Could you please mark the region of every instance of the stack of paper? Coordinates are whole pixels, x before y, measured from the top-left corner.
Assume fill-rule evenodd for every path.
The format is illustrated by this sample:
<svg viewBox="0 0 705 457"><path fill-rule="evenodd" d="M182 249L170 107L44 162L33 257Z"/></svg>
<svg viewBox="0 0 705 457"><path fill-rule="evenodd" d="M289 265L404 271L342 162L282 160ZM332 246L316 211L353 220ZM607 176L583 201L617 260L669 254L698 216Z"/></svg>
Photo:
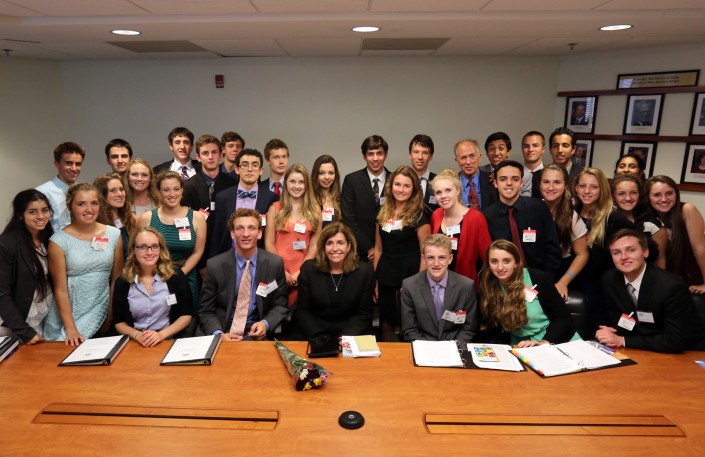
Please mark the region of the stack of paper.
<svg viewBox="0 0 705 457"><path fill-rule="evenodd" d="M0 337L0 362L11 355L15 351L19 345L19 341L17 338L13 338L5 336Z"/></svg>
<svg viewBox="0 0 705 457"><path fill-rule="evenodd" d="M118 336L87 339L69 354L58 366L80 366L103 365L110 365L127 343L129 339L126 335Z"/></svg>
<svg viewBox="0 0 705 457"><path fill-rule="evenodd" d="M374 335L360 335L356 336L342 336L343 357L378 357L382 354L376 342L376 339Z"/></svg>
<svg viewBox="0 0 705 457"><path fill-rule="evenodd" d="M417 340L412 342L412 348L415 364L419 366L428 367L465 367L459 353L456 341L433 341Z"/></svg>

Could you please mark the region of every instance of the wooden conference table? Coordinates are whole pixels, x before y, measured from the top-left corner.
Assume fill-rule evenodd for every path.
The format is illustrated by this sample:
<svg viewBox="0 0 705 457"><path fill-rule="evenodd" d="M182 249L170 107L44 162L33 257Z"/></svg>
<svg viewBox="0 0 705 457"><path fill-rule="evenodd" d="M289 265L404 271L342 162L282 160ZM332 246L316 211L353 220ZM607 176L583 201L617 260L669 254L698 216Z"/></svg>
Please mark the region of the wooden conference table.
<svg viewBox="0 0 705 457"><path fill-rule="evenodd" d="M634 350L623 351L639 364L542 380L533 372L498 372L487 370L423 368L412 366L410 344L380 344L383 357L372 359L319 359L320 363L335 374L322 389L297 393L272 342L222 343L213 366L169 367L158 366L169 344L147 349L131 341L110 367L56 367L71 349L58 342L23 347L0 365L0 456L121 456L134 455L175 456L226 455L447 456L587 456L602 455L705 456L705 370L693 362L705 358L705 353L692 352L680 355L663 355ZM337 422L340 413L355 409L364 415L366 424L358 430L343 430ZM305 343L288 342L289 348L304 356Z"/></svg>

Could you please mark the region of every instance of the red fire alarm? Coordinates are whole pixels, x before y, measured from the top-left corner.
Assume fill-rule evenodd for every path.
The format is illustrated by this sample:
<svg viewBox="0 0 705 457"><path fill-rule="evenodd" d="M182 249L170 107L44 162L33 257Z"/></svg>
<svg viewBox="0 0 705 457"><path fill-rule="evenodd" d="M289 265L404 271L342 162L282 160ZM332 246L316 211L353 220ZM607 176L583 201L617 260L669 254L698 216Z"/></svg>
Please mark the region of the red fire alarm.
<svg viewBox="0 0 705 457"><path fill-rule="evenodd" d="M215 84L216 88L224 88L224 75L220 74L216 75L215 76Z"/></svg>

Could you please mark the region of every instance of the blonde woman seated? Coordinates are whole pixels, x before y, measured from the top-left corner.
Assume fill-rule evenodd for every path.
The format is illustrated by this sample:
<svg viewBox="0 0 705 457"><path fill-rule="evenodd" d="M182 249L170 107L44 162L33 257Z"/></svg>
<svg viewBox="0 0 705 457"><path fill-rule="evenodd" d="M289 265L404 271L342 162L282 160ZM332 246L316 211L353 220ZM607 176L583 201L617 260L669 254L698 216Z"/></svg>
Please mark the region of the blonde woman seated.
<svg viewBox="0 0 705 457"><path fill-rule="evenodd" d="M115 281L113 300L113 322L117 332L129 336L145 347L155 346L165 339L172 338L188 327L192 319L192 295L186 278L181 271L173 267L164 238L154 227L142 227L137 230L131 239L128 249L128 255L122 275Z"/></svg>
<svg viewBox="0 0 705 457"><path fill-rule="evenodd" d="M555 287L551 276L539 270L523 267L519 252L514 244L506 240L496 240L489 246L485 263L479 274L480 308L480 330L486 334L483 339L509 343L521 347L528 347L546 343L560 343L581 338L573 330L571 317L567 306Z"/></svg>

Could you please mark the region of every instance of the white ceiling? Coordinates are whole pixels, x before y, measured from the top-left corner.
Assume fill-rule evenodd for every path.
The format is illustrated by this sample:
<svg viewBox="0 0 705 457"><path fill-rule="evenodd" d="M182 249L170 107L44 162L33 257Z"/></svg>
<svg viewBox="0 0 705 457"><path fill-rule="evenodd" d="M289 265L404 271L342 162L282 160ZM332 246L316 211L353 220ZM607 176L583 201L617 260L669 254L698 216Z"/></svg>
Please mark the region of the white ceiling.
<svg viewBox="0 0 705 457"><path fill-rule="evenodd" d="M0 0L0 49L10 49L11 56L55 60L194 58L215 58L245 56L357 56L363 55L516 56L551 56L705 41L705 0L339 0ZM443 38L446 42L436 49L363 49L364 38L402 39ZM171 49L167 52L138 52L114 45L109 42L172 42L191 42L196 50ZM617 32L599 32L599 26L622 23L634 24L633 29ZM372 34L358 34L349 30L355 25L377 25L382 31ZM137 29L143 33L136 37L119 37L109 32L119 28ZM572 52L569 43L576 43Z"/></svg>

